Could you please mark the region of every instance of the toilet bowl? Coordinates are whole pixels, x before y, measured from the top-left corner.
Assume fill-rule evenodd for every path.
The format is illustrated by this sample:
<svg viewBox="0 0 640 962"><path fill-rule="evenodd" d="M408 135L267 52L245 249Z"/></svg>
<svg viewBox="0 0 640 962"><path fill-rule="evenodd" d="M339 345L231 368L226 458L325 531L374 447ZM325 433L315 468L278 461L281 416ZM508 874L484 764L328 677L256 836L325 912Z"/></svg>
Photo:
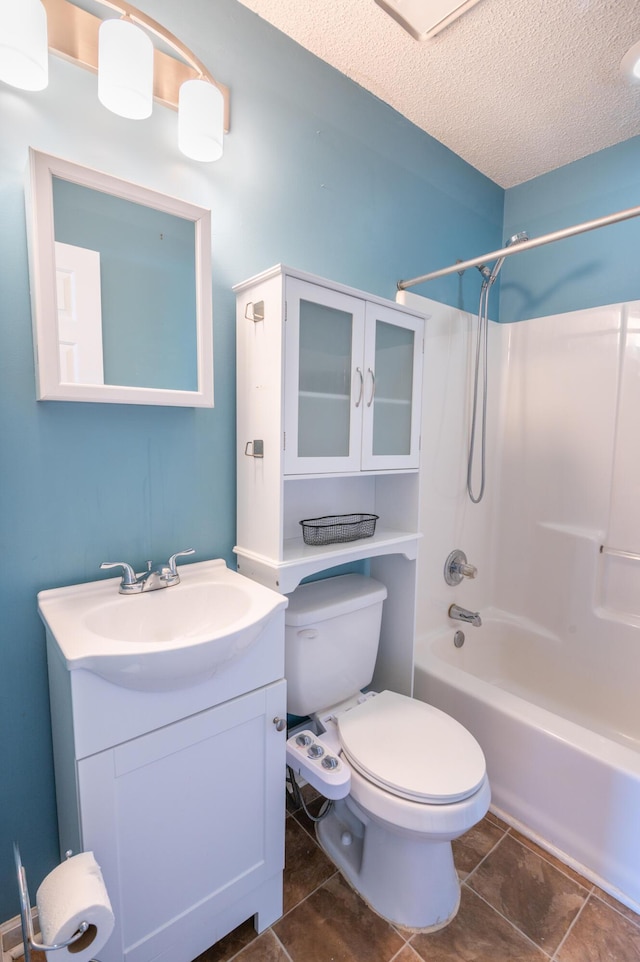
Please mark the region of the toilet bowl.
<svg viewBox="0 0 640 962"><path fill-rule="evenodd" d="M473 736L457 721L432 706L393 691L361 693L372 678L386 588L380 583L360 575L347 575L301 586L289 596L285 635L285 666L290 711L311 717L322 747L331 752L350 776L344 797L335 799L327 815L316 826L319 843L347 879L374 910L389 921L419 930L434 930L447 924L457 912L461 894L450 843L477 823L489 810L490 792L483 752ZM324 700L333 692L337 695L334 703Z"/></svg>
<svg viewBox="0 0 640 962"><path fill-rule="evenodd" d="M450 842L474 826L486 814L491 800L483 753L474 738L455 720L431 706L393 692L383 691L344 713L335 713L342 760L351 767L350 795L335 802L328 816L316 825L321 846L363 898L382 916L405 927L434 930L447 924L457 913L460 890Z"/></svg>

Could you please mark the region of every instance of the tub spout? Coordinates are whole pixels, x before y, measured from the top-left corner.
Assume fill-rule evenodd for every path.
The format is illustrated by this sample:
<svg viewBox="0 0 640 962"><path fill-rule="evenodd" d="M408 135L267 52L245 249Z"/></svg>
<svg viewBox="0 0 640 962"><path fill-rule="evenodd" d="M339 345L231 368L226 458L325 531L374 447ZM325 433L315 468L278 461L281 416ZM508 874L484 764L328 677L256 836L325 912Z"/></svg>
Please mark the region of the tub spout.
<svg viewBox="0 0 640 962"><path fill-rule="evenodd" d="M482 623L479 612L473 612L452 603L448 612L450 618L469 624L475 627L480 627Z"/></svg>

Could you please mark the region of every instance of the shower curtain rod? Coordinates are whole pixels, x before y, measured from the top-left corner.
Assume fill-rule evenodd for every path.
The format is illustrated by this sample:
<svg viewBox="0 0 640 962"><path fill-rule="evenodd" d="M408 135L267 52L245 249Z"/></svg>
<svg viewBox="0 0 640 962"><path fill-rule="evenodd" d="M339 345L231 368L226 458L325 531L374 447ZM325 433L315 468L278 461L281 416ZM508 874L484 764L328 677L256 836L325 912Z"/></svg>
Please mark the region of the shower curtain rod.
<svg viewBox="0 0 640 962"><path fill-rule="evenodd" d="M466 269L477 266L505 257L528 250L572 236L622 221L630 219L640 215L640 205L616 213L579 224L506 247L476 258L465 261L459 261L454 265L408 280L401 280L397 282L397 290L403 290L421 283L454 273L463 273Z"/></svg>

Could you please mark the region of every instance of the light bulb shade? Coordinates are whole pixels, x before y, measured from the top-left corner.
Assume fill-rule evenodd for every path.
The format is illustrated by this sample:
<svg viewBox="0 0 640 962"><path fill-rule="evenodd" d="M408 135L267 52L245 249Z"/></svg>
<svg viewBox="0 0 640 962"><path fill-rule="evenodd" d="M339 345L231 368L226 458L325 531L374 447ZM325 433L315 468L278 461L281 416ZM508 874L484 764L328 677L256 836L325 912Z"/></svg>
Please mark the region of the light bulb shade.
<svg viewBox="0 0 640 962"><path fill-rule="evenodd" d="M146 33L132 22L126 20L111 19L103 21L99 29L98 60L98 97L103 105L120 116L132 119L145 119L151 115L153 103L153 62L154 50L152 41Z"/></svg>
<svg viewBox="0 0 640 962"><path fill-rule="evenodd" d="M40 0L22 0L18 3L13 0L0 0L0 80L20 89L36 91L44 89L48 82L48 47L46 11Z"/></svg>
<svg viewBox="0 0 640 962"><path fill-rule="evenodd" d="M222 156L223 148L224 114L224 100L222 92L214 85L204 80L195 79L184 82L181 86L179 92L178 121L178 144L181 152L192 159L205 162L218 160Z"/></svg>
<svg viewBox="0 0 640 962"><path fill-rule="evenodd" d="M623 58L621 62L621 69L624 75L632 82L636 83L640 82L640 40L632 45Z"/></svg>

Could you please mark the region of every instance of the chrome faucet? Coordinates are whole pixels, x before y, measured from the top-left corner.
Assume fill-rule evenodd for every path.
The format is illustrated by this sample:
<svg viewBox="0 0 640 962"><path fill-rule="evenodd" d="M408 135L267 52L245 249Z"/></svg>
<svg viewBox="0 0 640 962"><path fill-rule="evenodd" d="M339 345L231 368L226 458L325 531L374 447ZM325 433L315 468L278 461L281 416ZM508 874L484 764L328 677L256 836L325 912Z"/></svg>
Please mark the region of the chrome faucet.
<svg viewBox="0 0 640 962"><path fill-rule="evenodd" d="M444 575L446 583L451 586L455 586L460 584L464 578L475 578L477 574L477 568L467 562L466 554L461 549L456 549L449 554L446 560L444 570Z"/></svg>
<svg viewBox="0 0 640 962"><path fill-rule="evenodd" d="M123 570L122 578L119 588L119 593L126 594L133 594L165 588L179 584L180 578L177 569L177 558L184 556L194 554L196 549L190 548L172 555L166 564L160 564L154 567L152 561L147 561L147 570L139 574L135 572L132 566L125 562L103 562L100 566L101 570L119 567Z"/></svg>
<svg viewBox="0 0 640 962"><path fill-rule="evenodd" d="M450 618L469 624L475 627L480 627L482 623L479 612L473 612L461 607L456 604L452 604L449 608L448 613Z"/></svg>

